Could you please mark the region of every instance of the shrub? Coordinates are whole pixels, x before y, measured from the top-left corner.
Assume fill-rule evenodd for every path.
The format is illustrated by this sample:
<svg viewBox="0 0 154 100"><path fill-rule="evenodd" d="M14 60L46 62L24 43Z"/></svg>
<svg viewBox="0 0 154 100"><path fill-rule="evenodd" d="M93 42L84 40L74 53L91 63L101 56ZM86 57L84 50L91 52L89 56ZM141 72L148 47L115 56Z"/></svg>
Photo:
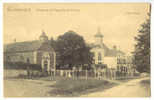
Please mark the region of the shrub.
<svg viewBox="0 0 154 100"><path fill-rule="evenodd" d="M36 70L41 70L41 65L37 64L29 64L22 62L4 62L4 69L25 69L26 70L28 65L29 66L30 66L31 69Z"/></svg>

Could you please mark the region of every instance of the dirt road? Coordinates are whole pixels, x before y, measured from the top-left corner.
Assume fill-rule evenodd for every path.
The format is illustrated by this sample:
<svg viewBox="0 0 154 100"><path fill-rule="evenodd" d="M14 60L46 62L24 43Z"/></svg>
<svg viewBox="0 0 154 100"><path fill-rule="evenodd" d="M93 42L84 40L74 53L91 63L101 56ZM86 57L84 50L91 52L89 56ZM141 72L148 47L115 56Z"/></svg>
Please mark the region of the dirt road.
<svg viewBox="0 0 154 100"><path fill-rule="evenodd" d="M8 80L4 80L4 96L7 97L51 97L50 92L53 88L49 86L56 84L55 81L48 81L38 80L20 79L10 79ZM150 88L149 84L148 86L141 85L141 81L149 78L143 78L141 79L136 79L129 81L125 83L122 83L119 85L109 89L95 92L86 94L87 95L83 95L80 97L149 97L150 95Z"/></svg>
<svg viewBox="0 0 154 100"><path fill-rule="evenodd" d="M83 97L149 97L150 95L150 87L148 88L145 86L140 84L142 83L139 83L143 80L150 79L148 78L142 78L140 79L135 79L122 84L107 90L103 91L96 92L87 94L85 95L80 96Z"/></svg>

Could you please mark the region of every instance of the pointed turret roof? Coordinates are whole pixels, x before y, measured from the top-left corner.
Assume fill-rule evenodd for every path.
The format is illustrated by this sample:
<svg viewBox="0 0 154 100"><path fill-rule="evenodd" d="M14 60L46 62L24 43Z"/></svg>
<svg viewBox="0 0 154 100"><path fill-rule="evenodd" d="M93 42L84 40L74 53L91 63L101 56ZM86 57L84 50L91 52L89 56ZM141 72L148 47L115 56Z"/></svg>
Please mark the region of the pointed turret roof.
<svg viewBox="0 0 154 100"><path fill-rule="evenodd" d="M95 35L95 37L104 37L102 33L101 35L101 31L100 27L98 27L97 32Z"/></svg>
<svg viewBox="0 0 154 100"><path fill-rule="evenodd" d="M42 35L41 33L40 37L47 37L45 32L44 31L43 29L42 31Z"/></svg>

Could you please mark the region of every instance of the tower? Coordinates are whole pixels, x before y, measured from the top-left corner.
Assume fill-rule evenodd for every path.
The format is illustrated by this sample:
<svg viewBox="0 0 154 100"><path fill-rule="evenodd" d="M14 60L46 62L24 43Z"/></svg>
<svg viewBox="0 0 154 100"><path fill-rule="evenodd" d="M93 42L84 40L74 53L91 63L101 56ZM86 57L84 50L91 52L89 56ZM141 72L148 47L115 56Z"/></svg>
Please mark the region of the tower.
<svg viewBox="0 0 154 100"><path fill-rule="evenodd" d="M42 29L42 34L40 35L39 40L43 43L48 41L48 38L43 30Z"/></svg>
<svg viewBox="0 0 154 100"><path fill-rule="evenodd" d="M103 37L105 37L101 34L101 30L100 27L98 27L97 32L95 35L95 42L97 45L101 45L103 42Z"/></svg>

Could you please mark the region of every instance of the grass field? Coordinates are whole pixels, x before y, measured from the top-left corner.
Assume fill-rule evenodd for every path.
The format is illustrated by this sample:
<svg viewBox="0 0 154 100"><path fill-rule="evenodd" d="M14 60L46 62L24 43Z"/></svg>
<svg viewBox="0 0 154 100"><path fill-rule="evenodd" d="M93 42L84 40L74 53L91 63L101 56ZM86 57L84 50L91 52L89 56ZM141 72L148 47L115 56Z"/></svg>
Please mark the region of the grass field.
<svg viewBox="0 0 154 100"><path fill-rule="evenodd" d="M21 75L26 75L26 71L24 70L18 70L12 69L8 69L6 70L5 68L4 73L4 79L13 78L15 78L16 76L16 78L20 76Z"/></svg>
<svg viewBox="0 0 154 100"><path fill-rule="evenodd" d="M87 79L89 80L81 79L76 79L74 80L70 78L58 77L57 77L53 80L50 79L50 77L47 77L35 78L31 81L29 79L25 79L20 76L26 76L26 71L22 70L4 70L4 83L5 95L7 96L8 91L14 91L13 94L8 94L11 96L16 97L20 96L21 97L48 97L46 96L53 97L77 97L83 94L89 93L101 90L101 91L112 87L116 85L118 84L116 83L105 80ZM38 94L40 93L37 91L43 91L43 93ZM23 93L22 92L24 91L23 95L19 93ZM30 93L28 92L33 91L33 93ZM22 85L23 84L25 85ZM15 88L16 87L18 88Z"/></svg>
<svg viewBox="0 0 154 100"><path fill-rule="evenodd" d="M51 91L50 92L51 96L55 96L53 95L60 96L65 96L69 97L74 96L80 96L81 94L85 94L91 92L97 91L100 90L104 90L112 87L118 84L114 83L112 83L108 81L104 80L89 79L89 80L82 79L74 80L70 79L68 80L60 79L62 80L58 80L55 82L57 83L50 86L51 87L55 88Z"/></svg>

